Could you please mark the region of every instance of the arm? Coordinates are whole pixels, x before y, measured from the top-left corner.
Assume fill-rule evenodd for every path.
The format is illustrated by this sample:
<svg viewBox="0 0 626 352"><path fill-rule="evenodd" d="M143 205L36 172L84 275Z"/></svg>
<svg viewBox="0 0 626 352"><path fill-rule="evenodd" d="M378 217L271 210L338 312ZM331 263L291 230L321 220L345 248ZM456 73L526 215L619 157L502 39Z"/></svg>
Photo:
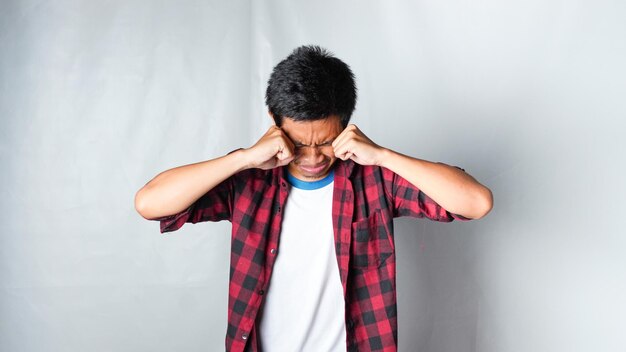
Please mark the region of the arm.
<svg viewBox="0 0 626 352"><path fill-rule="evenodd" d="M175 214L185 210L203 195L234 174L249 168L257 168L268 169L288 164L293 158L293 146L291 142L278 127L272 126L264 136L251 148L238 150L225 156L210 160L178 167L160 173L139 190L135 196L135 207L138 213L146 219L155 219Z"/></svg>
<svg viewBox="0 0 626 352"><path fill-rule="evenodd" d="M333 146L336 156L344 160L351 159L362 165L377 165L388 169L402 177L421 190L441 206L448 211L468 218L475 219L481 218L491 210L493 201L491 191L462 170L440 163L435 163L406 156L386 148L380 147L367 138L355 125L350 125L333 141Z"/></svg>
<svg viewBox="0 0 626 352"><path fill-rule="evenodd" d="M477 219L486 215L492 209L492 195L490 190L475 180L472 176L457 168L441 163L435 163L406 156L388 149L382 148L379 166L387 168L399 175L421 190L445 209L452 213L458 214L471 219Z"/></svg>
<svg viewBox="0 0 626 352"><path fill-rule="evenodd" d="M137 192L135 198L135 207L138 213L143 217L150 220L177 213L187 208L204 194L235 173L245 169L245 160L242 149L225 156L210 160L177 167L160 173Z"/></svg>

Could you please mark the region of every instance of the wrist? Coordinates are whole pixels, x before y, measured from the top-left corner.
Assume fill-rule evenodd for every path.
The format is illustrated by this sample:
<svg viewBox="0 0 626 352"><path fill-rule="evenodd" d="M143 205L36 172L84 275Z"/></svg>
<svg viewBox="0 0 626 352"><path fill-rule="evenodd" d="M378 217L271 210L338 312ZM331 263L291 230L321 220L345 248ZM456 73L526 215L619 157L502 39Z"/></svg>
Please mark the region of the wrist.
<svg viewBox="0 0 626 352"><path fill-rule="evenodd" d="M381 147L376 165L382 167L389 168L390 159L392 158L394 153L392 150L382 147Z"/></svg>
<svg viewBox="0 0 626 352"><path fill-rule="evenodd" d="M236 167L237 172L252 168L254 167L251 162L249 149L239 148L227 154L233 159L234 164Z"/></svg>

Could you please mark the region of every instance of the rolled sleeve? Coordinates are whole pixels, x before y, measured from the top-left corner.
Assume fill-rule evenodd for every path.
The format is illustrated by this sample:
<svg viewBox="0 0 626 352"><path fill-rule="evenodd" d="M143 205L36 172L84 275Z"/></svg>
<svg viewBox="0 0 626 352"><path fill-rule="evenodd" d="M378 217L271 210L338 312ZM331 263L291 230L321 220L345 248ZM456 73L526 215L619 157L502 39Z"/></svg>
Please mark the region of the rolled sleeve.
<svg viewBox="0 0 626 352"><path fill-rule="evenodd" d="M160 233L163 233L175 231L182 227L185 222L189 219L193 206L192 205L185 210L184 210L176 214L171 215L157 218L150 220L159 221L160 223Z"/></svg>
<svg viewBox="0 0 626 352"><path fill-rule="evenodd" d="M231 220L233 205L234 191L233 182L234 176L222 182L202 196L186 209L178 213L166 216L155 218L151 220L160 222L160 232L163 233L175 231L179 229L186 223L195 223L207 221L212 221Z"/></svg>
<svg viewBox="0 0 626 352"><path fill-rule="evenodd" d="M466 221L470 219L461 215L449 212L418 188L402 177L385 168L383 172L383 177L385 181L385 187L388 193L388 196L393 207L394 217L409 216L419 218L425 217L431 220L443 222L450 222L454 220ZM458 168L464 171L461 167L456 167Z"/></svg>

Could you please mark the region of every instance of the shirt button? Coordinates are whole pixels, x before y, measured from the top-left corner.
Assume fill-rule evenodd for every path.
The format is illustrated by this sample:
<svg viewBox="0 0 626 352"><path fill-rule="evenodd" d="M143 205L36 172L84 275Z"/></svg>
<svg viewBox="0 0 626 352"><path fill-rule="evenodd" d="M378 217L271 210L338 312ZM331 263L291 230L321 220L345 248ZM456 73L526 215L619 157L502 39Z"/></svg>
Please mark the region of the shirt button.
<svg viewBox="0 0 626 352"><path fill-rule="evenodd" d="M270 251L271 254L275 254L276 253L276 249L274 248L273 247Z"/></svg>
<svg viewBox="0 0 626 352"><path fill-rule="evenodd" d="M258 291L259 296L260 295L262 295L266 292L265 291L261 289L261 290Z"/></svg>
<svg viewBox="0 0 626 352"><path fill-rule="evenodd" d="M284 182L281 183L281 184L284 189L286 187L286 183Z"/></svg>
<svg viewBox="0 0 626 352"><path fill-rule="evenodd" d="M247 340L248 336L248 335L244 333L244 334L241 335L241 337L243 340Z"/></svg>
<svg viewBox="0 0 626 352"><path fill-rule="evenodd" d="M277 208L278 213L279 212L281 211L281 207L279 205Z"/></svg>

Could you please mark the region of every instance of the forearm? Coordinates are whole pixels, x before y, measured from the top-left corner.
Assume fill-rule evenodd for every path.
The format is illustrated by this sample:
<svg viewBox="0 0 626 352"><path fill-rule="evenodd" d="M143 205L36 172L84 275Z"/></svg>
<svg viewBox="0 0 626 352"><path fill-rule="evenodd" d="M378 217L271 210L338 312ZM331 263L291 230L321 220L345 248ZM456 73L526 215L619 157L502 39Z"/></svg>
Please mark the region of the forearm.
<svg viewBox="0 0 626 352"><path fill-rule="evenodd" d="M224 156L210 160L182 166L165 171L157 175L136 193L135 200L135 207L139 214L148 220L177 213L187 208L207 192L232 175L248 167L245 151L239 150Z"/></svg>
<svg viewBox="0 0 626 352"><path fill-rule="evenodd" d="M383 149L382 166L389 169L405 179L418 188L449 212L461 215L465 217L475 219L480 218L487 214L492 208L492 194L490 190L475 180L472 176L457 168L441 163L435 163L406 156L388 149Z"/></svg>

